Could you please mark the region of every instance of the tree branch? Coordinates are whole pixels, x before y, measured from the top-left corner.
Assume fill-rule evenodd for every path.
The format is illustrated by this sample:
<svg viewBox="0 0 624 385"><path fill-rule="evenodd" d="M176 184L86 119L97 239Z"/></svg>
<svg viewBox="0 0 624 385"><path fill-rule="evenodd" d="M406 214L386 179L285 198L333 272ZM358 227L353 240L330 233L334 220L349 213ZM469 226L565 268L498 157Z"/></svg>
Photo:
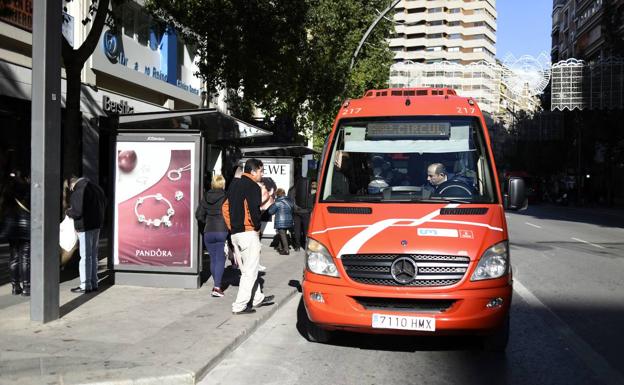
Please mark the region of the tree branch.
<svg viewBox="0 0 624 385"><path fill-rule="evenodd" d="M76 51L77 60L81 63L84 63L93 53L99 41L107 17L110 0L98 0L98 8L88 35L83 43Z"/></svg>
<svg viewBox="0 0 624 385"><path fill-rule="evenodd" d="M61 55L62 53L63 63L66 69L71 66L72 66L75 61L74 51L73 47L69 44L65 38L63 37L61 40L62 50Z"/></svg>

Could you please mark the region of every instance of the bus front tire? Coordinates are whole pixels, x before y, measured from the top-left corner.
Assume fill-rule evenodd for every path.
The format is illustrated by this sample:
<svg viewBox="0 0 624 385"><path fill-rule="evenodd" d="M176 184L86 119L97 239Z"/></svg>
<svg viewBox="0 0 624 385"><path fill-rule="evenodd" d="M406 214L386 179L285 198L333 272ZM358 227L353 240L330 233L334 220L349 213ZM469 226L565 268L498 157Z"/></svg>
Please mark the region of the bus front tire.
<svg viewBox="0 0 624 385"><path fill-rule="evenodd" d="M496 352L504 353L508 344L510 324L509 315L507 315L503 324L500 328L496 330L493 334L485 336L483 339L483 348L485 351Z"/></svg>
<svg viewBox="0 0 624 385"><path fill-rule="evenodd" d="M307 320L306 325L306 337L308 341L313 342L325 344L329 342L333 336L333 332L324 329L319 326L310 320L306 315Z"/></svg>

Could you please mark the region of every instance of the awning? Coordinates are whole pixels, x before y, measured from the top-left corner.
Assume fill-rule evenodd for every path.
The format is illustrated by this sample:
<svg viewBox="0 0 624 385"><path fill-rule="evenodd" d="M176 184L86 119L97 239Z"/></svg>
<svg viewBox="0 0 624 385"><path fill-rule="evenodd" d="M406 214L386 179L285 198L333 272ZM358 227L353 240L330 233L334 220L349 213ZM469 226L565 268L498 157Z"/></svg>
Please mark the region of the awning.
<svg viewBox="0 0 624 385"><path fill-rule="evenodd" d="M264 136L269 136L273 133L247 123L214 109L195 109L193 110L183 110L142 113L119 115L119 129L130 130L197 130L202 131L206 139L212 143L219 141L250 138Z"/></svg>
<svg viewBox="0 0 624 385"><path fill-rule="evenodd" d="M247 157L251 156L258 157L272 157L276 156L291 157L300 157L306 155L317 154L317 151L301 145L282 145L284 146L274 145L275 146L252 147L245 147L241 148L242 156Z"/></svg>

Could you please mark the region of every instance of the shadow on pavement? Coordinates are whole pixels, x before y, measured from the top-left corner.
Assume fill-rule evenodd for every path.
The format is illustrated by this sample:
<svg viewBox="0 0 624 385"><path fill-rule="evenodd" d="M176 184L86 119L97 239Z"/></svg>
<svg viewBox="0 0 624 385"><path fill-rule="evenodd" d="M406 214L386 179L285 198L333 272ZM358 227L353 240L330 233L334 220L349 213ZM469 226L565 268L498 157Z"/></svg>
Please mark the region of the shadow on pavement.
<svg viewBox="0 0 624 385"><path fill-rule="evenodd" d="M99 282L99 287L97 292L86 293L82 294L73 294L77 297L60 306L59 313L61 318L70 313L84 304L90 301L107 290L113 285L112 276L108 271L97 274L98 276L102 276L105 278L101 278Z"/></svg>

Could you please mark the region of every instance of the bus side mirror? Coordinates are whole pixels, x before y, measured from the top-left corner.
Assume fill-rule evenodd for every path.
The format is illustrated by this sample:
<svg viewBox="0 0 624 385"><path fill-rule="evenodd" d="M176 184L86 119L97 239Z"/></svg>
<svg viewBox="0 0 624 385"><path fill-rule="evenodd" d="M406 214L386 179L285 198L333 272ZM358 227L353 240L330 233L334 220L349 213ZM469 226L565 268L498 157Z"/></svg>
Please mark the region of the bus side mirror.
<svg viewBox="0 0 624 385"><path fill-rule="evenodd" d="M525 187L525 183L522 178L514 177L510 177L507 183L507 193L504 197L504 205L506 209L513 210L525 210L528 206L528 200L526 197Z"/></svg>

